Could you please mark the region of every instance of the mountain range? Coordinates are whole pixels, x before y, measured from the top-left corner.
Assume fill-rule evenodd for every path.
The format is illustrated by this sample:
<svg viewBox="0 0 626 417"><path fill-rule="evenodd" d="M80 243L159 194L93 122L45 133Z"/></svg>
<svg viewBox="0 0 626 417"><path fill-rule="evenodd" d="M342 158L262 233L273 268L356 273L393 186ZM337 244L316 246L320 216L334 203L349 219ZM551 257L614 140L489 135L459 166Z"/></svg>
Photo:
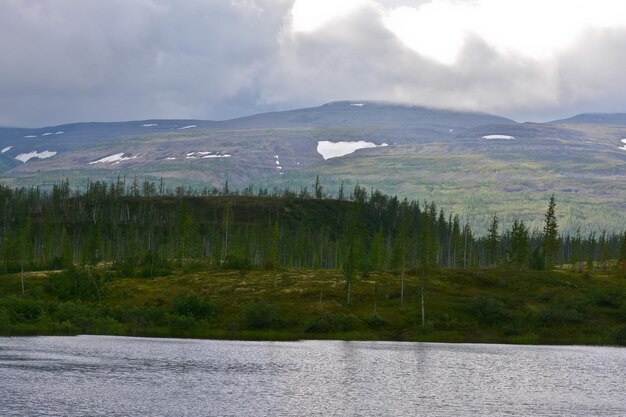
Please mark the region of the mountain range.
<svg viewBox="0 0 626 417"><path fill-rule="evenodd" d="M336 193L342 182L347 191L356 184L412 199L434 202L461 216L479 230L484 229L493 213L497 213L505 226L515 218L525 219L533 228L541 228L542 215L551 194L556 195L561 231L588 233L592 230L621 231L626 225L626 114L589 113L545 123L519 123L507 118L483 113L463 112L369 101L342 101L311 108L261 114L224 121L188 120L150 120L104 123L78 123L38 128L0 128L0 182L10 186L48 186L67 178L73 186L84 186L88 180L114 180L119 177L158 180L162 178L167 186L222 187L227 180L231 189L244 186L311 188L317 175L328 192Z"/></svg>

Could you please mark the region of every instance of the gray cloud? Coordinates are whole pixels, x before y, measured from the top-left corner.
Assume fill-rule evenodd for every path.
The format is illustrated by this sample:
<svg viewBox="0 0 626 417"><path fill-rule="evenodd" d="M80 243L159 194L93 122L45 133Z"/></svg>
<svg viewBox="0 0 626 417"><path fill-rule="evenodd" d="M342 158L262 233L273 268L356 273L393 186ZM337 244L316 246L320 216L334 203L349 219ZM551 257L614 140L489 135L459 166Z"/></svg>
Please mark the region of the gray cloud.
<svg viewBox="0 0 626 417"><path fill-rule="evenodd" d="M546 119L580 111L626 111L626 78L623 68L626 63L626 31L617 29L591 30L573 47L548 62L498 52L478 36L468 37L455 65L443 65L422 56L402 44L384 25L376 7L365 7L312 33L291 32L290 17L291 0L189 0L182 2L171 0L6 0L0 3L0 125L33 126L86 120L125 120L147 118L192 118L221 119L259 112L321 103L341 99L378 99L441 107L487 111L523 119Z"/></svg>

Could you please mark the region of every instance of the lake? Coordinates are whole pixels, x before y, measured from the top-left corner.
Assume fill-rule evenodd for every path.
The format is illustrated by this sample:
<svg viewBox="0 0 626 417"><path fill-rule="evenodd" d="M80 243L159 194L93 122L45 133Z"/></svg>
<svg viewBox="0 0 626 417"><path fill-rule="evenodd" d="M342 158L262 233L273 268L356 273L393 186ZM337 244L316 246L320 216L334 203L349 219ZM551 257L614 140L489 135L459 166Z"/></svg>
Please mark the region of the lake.
<svg viewBox="0 0 626 417"><path fill-rule="evenodd" d="M538 346L375 342L310 341L296 342L252 342L81 336L59 337L0 338L0 416L405 416L626 416L626 349L605 347Z"/></svg>

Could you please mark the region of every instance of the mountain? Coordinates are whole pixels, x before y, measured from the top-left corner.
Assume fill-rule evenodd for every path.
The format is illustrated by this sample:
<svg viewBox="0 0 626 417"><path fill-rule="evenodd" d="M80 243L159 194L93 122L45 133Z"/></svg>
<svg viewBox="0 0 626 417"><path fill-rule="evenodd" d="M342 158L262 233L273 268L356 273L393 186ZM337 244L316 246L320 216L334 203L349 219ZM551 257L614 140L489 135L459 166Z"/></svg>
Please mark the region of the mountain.
<svg viewBox="0 0 626 417"><path fill-rule="evenodd" d="M611 125L626 126L626 113L584 113L568 118L554 121L551 123L560 124L590 124Z"/></svg>
<svg viewBox="0 0 626 417"><path fill-rule="evenodd" d="M515 218L523 218L533 227L541 228L542 216L551 193L556 194L562 230L620 229L626 224L626 126L623 115L583 115L548 123L522 123L490 114L453 111L366 101L342 101L311 108L261 114L224 121L185 120L150 120L107 123L79 123L34 129L0 128L0 181L11 186L33 185L48 186L67 177L74 186L84 185L89 180L113 180L119 177L158 180L163 178L166 186L221 187L227 180L231 188L252 185L270 187L311 188L317 174L328 192L336 192L344 181L347 190L356 184L415 199L434 201L461 215L480 230L495 211L506 226Z"/></svg>

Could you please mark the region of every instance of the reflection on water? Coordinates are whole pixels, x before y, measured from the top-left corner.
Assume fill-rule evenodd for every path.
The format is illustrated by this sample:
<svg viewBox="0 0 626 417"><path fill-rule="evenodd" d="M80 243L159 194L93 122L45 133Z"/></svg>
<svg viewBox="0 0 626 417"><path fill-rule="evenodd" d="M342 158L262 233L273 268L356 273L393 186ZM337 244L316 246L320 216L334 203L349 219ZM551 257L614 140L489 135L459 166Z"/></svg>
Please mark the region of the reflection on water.
<svg viewBox="0 0 626 417"><path fill-rule="evenodd" d="M240 342L82 336L72 337L0 338L0 416L400 416L474 416L626 416L624 389L626 385L626 349L598 347L568 347L319 341L293 342Z"/></svg>

